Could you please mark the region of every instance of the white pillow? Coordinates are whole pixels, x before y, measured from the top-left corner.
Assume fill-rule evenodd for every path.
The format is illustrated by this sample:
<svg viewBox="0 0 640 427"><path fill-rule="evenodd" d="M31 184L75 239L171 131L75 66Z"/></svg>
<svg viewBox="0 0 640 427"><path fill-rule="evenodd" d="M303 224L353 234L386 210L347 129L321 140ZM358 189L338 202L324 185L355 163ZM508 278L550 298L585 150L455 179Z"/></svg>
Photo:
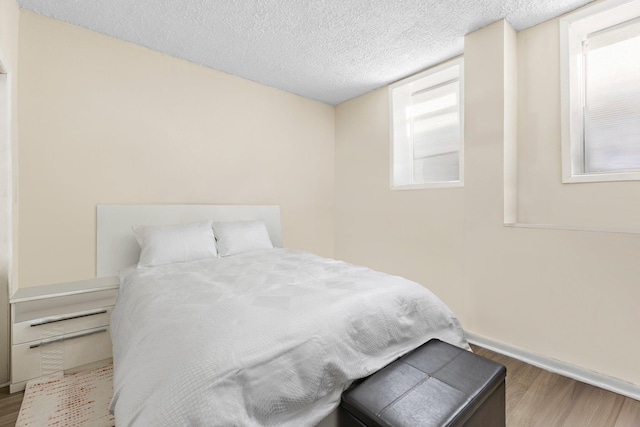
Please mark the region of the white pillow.
<svg viewBox="0 0 640 427"><path fill-rule="evenodd" d="M272 249L273 247L265 223L260 220L256 221L218 222L213 223L213 227L215 231L218 252L220 256L227 256L260 249Z"/></svg>
<svg viewBox="0 0 640 427"><path fill-rule="evenodd" d="M176 263L198 260L217 256L214 233L212 227L212 221L172 225L150 226L133 226L132 229L141 249L138 267L147 267L165 264Z"/></svg>

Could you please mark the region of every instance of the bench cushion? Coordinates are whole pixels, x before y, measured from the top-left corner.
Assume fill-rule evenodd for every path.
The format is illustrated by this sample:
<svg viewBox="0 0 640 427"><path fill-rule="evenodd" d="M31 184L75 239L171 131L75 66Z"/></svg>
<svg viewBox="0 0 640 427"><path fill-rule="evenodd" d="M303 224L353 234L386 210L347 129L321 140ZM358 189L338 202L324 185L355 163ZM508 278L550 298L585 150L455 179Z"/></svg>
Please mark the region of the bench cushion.
<svg viewBox="0 0 640 427"><path fill-rule="evenodd" d="M402 427L407 426L505 426L504 384L506 368L500 364L438 340L433 339L360 382L355 384L343 394L341 406L341 426L357 425Z"/></svg>

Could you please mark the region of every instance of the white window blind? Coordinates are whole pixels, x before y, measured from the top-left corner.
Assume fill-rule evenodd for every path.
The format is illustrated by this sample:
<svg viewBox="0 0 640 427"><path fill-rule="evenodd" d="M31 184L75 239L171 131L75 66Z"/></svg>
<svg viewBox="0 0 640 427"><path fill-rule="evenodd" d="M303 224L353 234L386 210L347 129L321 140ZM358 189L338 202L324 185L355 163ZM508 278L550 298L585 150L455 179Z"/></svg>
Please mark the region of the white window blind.
<svg viewBox="0 0 640 427"><path fill-rule="evenodd" d="M561 57L563 183L609 181L640 180L640 0L604 0L560 19Z"/></svg>
<svg viewBox="0 0 640 427"><path fill-rule="evenodd" d="M459 168L460 124L459 109L459 80L455 79L437 86L412 94L412 109L414 182L458 181Z"/></svg>
<svg viewBox="0 0 640 427"><path fill-rule="evenodd" d="M584 141L584 173L640 171L640 20L638 19L589 35L583 43L585 76Z"/></svg>
<svg viewBox="0 0 640 427"><path fill-rule="evenodd" d="M462 59L458 59L399 82L393 85L390 91L392 161L391 187L399 189L462 185L461 166L462 138Z"/></svg>

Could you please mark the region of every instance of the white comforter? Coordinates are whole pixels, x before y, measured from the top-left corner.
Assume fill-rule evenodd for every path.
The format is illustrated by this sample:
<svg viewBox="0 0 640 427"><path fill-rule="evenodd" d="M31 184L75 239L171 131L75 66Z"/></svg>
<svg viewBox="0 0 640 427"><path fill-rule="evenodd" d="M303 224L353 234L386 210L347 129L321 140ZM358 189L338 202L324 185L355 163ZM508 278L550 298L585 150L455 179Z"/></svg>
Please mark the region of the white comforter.
<svg viewBox="0 0 640 427"><path fill-rule="evenodd" d="M118 426L310 426L316 424L338 405L341 393L353 380L369 375L408 351L434 337L468 349L459 321L440 300L423 287L413 282L360 267L294 250L273 249L214 259L135 270L121 278L121 288L111 321L115 368L113 409Z"/></svg>

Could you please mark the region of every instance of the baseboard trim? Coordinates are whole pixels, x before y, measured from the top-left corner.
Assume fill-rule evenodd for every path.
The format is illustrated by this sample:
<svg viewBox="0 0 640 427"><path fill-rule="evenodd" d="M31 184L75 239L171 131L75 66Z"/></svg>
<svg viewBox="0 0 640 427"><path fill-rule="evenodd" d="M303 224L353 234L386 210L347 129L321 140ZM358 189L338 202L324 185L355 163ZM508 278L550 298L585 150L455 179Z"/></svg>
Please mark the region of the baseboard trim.
<svg viewBox="0 0 640 427"><path fill-rule="evenodd" d="M474 333L465 331L468 341L473 344L483 347L487 349L519 360L557 374L561 375L607 390L629 397L636 400L640 400L640 385L636 385L617 378L612 377L570 364L562 361L538 354L493 340Z"/></svg>

